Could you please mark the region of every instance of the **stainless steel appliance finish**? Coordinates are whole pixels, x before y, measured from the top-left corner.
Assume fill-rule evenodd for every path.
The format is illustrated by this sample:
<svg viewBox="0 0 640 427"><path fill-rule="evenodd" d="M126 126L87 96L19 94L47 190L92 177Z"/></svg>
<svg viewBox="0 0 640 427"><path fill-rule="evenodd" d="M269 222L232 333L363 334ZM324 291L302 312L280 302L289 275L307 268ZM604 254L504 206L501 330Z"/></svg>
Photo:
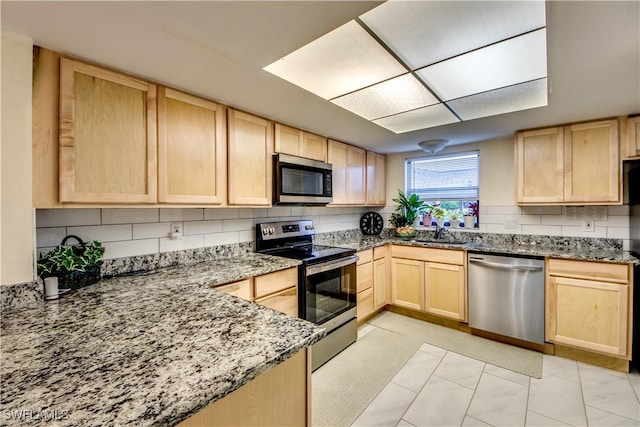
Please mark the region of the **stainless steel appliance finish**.
<svg viewBox="0 0 640 427"><path fill-rule="evenodd" d="M544 259L538 259L490 255L470 252L468 258L468 287L469 327L544 345Z"/></svg>
<svg viewBox="0 0 640 427"><path fill-rule="evenodd" d="M356 272L356 265L358 258L355 254L355 250L313 244L314 227L312 221L302 220L256 224L256 252L302 260L302 264L298 270L298 316L322 326L327 330L327 336L312 347L312 369L316 369L357 339L356 302L357 287Z"/></svg>
<svg viewBox="0 0 640 427"><path fill-rule="evenodd" d="M275 154L274 159L274 181L273 204L304 205L324 205L332 202L332 168L331 164L284 154Z"/></svg>

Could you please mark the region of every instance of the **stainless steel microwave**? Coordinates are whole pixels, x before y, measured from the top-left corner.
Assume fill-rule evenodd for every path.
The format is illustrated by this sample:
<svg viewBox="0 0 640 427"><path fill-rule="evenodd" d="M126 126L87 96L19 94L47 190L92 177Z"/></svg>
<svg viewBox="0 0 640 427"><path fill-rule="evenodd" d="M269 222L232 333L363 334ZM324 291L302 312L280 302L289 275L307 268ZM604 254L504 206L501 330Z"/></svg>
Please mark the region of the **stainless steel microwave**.
<svg viewBox="0 0 640 427"><path fill-rule="evenodd" d="M283 154L275 154L274 159L274 204L317 205L324 205L332 202L332 165L324 162Z"/></svg>

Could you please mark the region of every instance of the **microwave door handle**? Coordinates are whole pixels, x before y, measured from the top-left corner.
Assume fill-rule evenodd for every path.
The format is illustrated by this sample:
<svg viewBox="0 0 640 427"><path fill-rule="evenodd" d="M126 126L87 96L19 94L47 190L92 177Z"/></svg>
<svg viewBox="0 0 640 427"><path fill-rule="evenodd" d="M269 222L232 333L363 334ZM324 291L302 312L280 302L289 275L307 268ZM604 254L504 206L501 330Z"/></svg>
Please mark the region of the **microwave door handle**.
<svg viewBox="0 0 640 427"><path fill-rule="evenodd" d="M359 258L355 255L345 258L338 261L332 261L312 266L306 269L306 276L310 276L316 274L344 267L348 265L353 264L357 262Z"/></svg>

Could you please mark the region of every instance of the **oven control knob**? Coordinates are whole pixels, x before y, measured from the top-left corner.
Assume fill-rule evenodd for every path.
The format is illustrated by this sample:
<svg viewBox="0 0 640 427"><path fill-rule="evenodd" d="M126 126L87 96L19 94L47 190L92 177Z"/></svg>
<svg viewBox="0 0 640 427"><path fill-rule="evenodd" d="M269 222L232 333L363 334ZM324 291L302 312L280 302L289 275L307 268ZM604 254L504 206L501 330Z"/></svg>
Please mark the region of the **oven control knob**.
<svg viewBox="0 0 640 427"><path fill-rule="evenodd" d="M314 226L312 225L306 225L305 228L305 230L313 230L314 228Z"/></svg>
<svg viewBox="0 0 640 427"><path fill-rule="evenodd" d="M275 230L272 226L270 229L269 227L269 234L274 234Z"/></svg>
<svg viewBox="0 0 640 427"><path fill-rule="evenodd" d="M262 230L262 234L265 235L269 234L268 233L268 228L263 228Z"/></svg>

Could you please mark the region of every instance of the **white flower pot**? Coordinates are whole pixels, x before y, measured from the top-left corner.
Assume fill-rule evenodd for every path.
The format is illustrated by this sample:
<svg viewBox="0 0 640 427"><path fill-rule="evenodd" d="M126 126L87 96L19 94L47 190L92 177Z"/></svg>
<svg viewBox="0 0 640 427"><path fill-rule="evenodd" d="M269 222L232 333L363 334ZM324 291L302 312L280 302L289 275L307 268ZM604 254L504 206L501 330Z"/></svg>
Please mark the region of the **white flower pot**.
<svg viewBox="0 0 640 427"><path fill-rule="evenodd" d="M450 225L451 223L450 227L453 228L458 228L459 226L459 220L450 220Z"/></svg>
<svg viewBox="0 0 640 427"><path fill-rule="evenodd" d="M464 218L464 222L465 228L469 229L473 229L475 226L476 217L475 216L465 215Z"/></svg>

